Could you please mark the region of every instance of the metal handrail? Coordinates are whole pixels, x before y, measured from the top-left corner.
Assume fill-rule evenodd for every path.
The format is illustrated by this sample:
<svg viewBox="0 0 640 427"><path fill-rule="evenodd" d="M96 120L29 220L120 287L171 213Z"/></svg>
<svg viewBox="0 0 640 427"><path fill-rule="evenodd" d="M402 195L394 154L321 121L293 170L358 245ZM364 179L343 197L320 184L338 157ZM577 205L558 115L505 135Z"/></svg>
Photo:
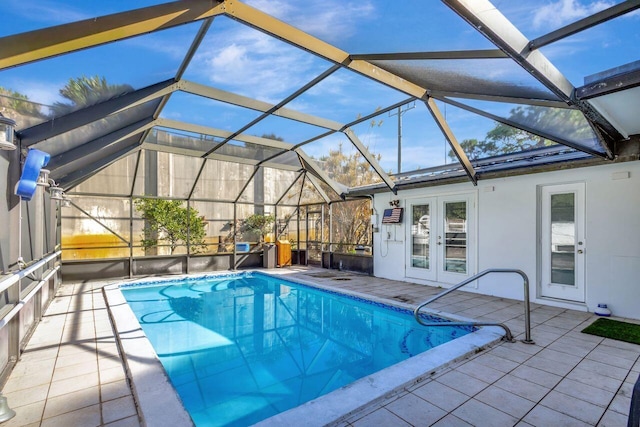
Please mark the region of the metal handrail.
<svg viewBox="0 0 640 427"><path fill-rule="evenodd" d="M3 292L11 286L16 283L21 279L25 277L46 264L53 259L59 256L63 252L60 250L48 255L41 259L29 265L23 269L15 272L10 275L5 276L0 278L0 293Z"/></svg>
<svg viewBox="0 0 640 427"><path fill-rule="evenodd" d="M31 291L15 304L13 308L0 320L0 328L3 328L15 315L19 313L19 312L27 302L33 298L42 287L42 286L46 284L51 277L60 269L61 265L57 265L52 269L50 270L48 274L45 275Z"/></svg>
<svg viewBox="0 0 640 427"><path fill-rule="evenodd" d="M498 326L503 328L506 333L505 339L511 342L515 341L510 330L505 324L496 322L424 322L420 317L419 311L425 306L434 301L490 273L512 273L519 274L523 279L524 284L525 338L523 342L529 344L535 344L531 337L530 314L529 291L529 281L528 277L522 270L516 269L501 269L495 268L485 270L436 295L420 304L414 311L414 316L417 322L424 326Z"/></svg>

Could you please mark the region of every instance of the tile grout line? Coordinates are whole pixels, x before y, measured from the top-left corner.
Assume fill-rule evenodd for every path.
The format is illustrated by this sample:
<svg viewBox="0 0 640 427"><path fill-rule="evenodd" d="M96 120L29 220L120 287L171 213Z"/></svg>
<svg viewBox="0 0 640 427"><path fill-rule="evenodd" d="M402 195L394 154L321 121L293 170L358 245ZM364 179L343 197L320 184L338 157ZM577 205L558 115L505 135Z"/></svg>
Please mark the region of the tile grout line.
<svg viewBox="0 0 640 427"><path fill-rule="evenodd" d="M587 356L590 354L604 342L604 339L601 339L588 353L583 356L579 356L559 350L553 350L556 351L574 356L580 357L581 360L570 370L565 374L561 376L561 380L556 383L553 387L549 388L549 391L537 401L530 401L536 404L525 414L517 422L525 422L524 419L529 413L539 405L546 407L545 405L541 405L540 402L552 392L556 390L557 385L564 380L567 379L568 375L575 370L582 361L587 360ZM474 399L480 393L485 390L490 386L495 384L499 380L512 372L520 366L523 366L525 362L531 359L539 353L532 354L526 359L521 362L515 362L519 365L505 373L499 378L472 396L463 403L450 411L444 416L434 423L439 422L443 418L449 415L456 416L452 414L456 409L463 405L470 400ZM563 331L563 333L544 346L542 349L547 349L553 344L565 338L584 322L584 320L577 325L569 329L559 328L554 326L550 326ZM562 317L561 314L565 313L567 309L565 309L542 322L536 325L544 325L548 322L552 320L557 318ZM600 419L603 417L611 403L617 394L617 391L605 409ZM459 365L452 370L456 370L460 366L462 366L469 361L473 360L477 357L474 357L466 362ZM487 404L487 405L508 415L513 416L497 408L496 408L491 405ZM574 419L578 421L583 422L572 416L567 414L563 414ZM587 401L583 401L591 405L598 406L602 407L602 406L593 404ZM407 421L398 415L391 411L391 413L395 414L404 421ZM497 385L495 386L505 391L510 392ZM624 383L623 380L618 390L618 392ZM500 345L493 348L498 348L504 345ZM639 356L634 363L636 363L640 358ZM509 320L516 319L519 315ZM379 407L382 408L386 407L386 405ZM481 306L487 303L485 303L478 305ZM416 397L421 398L420 396L415 395ZM548 408L554 411L556 409ZM490 315L488 312L485 316ZM487 353L491 353L490 349ZM407 393L413 394L413 392L409 392ZM456 305L453 303L449 305ZM422 399L429 403L429 402L424 399ZM631 369L628 370L631 372ZM552 373L556 375L558 374Z"/></svg>
<svg viewBox="0 0 640 427"><path fill-rule="evenodd" d="M586 423L586 422L578 419L568 414L565 414L552 408L546 406L541 403L550 393L556 389L557 385L561 383L563 380L567 379L568 375L575 370L582 361L586 359L586 356L592 352L596 348L604 341L604 337L598 344L583 357L582 356L581 361L576 364L570 371L563 375L561 380L554 386L541 398L536 403L533 408L532 408L524 415L520 419L518 422L527 422L523 419L539 405L572 418L578 421ZM544 347L546 349L552 344L564 337L569 333L579 326L579 325L567 331L549 344ZM550 320L559 316L557 315L549 319ZM562 353L569 354L569 353L562 352ZM558 393L562 393L559 390ZM577 398L581 401L582 399ZM530 358L526 360L530 360ZM570 396L574 398L576 397ZM598 424L596 423L594 426ZM560 350L555 350L558 351ZM586 402L589 403L591 402Z"/></svg>
<svg viewBox="0 0 640 427"><path fill-rule="evenodd" d="M69 296L69 304L66 306L64 316L64 324L62 332L60 335L60 339L58 342L56 355L53 370L51 374L51 378L48 385L45 400L38 424L41 426L44 421L44 415L46 411L49 400L49 396L53 383L53 378L55 374L55 369L58 363L58 359L60 356L60 351L62 347L62 344L66 327L69 310L71 303L73 297L74 291L72 291L72 295ZM60 292L61 288L59 288L59 291L54 295L54 299L63 295L58 295L58 292ZM73 285L74 290L76 285ZM49 305L48 310L51 305Z"/></svg>
<svg viewBox="0 0 640 427"><path fill-rule="evenodd" d="M96 295L95 290L93 282L91 285L92 301L92 307L93 327L95 347L95 360L97 369L98 383L98 390L100 425L104 425L103 409L102 388L102 381L100 369L99 356L98 344L97 339L98 335L97 328L97 324L95 315L96 311L95 308L96 304L95 303Z"/></svg>
<svg viewBox="0 0 640 427"><path fill-rule="evenodd" d="M599 419L597 425L600 423L609 409L611 405L624 385L625 384L625 380L623 380L618 388L614 394L614 396L606 407L605 410ZM627 377L632 371L633 366L640 360L640 355L638 355L635 360L628 372ZM614 412L618 413L617 411L611 410ZM629 417L629 413L625 416Z"/></svg>

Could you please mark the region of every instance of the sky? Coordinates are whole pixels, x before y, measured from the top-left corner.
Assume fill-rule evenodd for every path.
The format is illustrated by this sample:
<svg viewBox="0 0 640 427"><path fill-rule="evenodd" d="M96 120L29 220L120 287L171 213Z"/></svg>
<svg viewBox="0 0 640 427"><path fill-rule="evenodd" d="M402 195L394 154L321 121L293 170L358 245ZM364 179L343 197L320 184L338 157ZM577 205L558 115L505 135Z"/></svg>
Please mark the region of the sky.
<svg viewBox="0 0 640 427"><path fill-rule="evenodd" d="M407 0L400 2L377 0L247 0L249 4L350 53L375 53L478 49L493 49L493 45L439 0ZM333 64L225 17L217 17L185 74L185 79L272 103L277 103L329 68ZM71 77L103 75L109 83L128 84L137 89L173 77L200 24L194 23L70 54L0 72L0 86L26 94L32 101L47 105L63 101L58 92ZM640 59L640 13L634 12L545 47L540 50L576 87L583 85L586 76ZM285 107L344 123L405 99L406 95L342 68ZM4 19L0 37L131 9L130 0L100 2L81 0L3 0ZM530 40L616 3L608 0L541 0L533 2L515 2L511 0L494 0L493 4ZM402 171L439 165L451 161L445 140L422 102L402 112ZM253 120L258 113L187 94L173 95L161 116L232 131ZM353 129L369 149L382 157L383 170L397 172L398 114L386 113ZM498 60L457 63L451 71L494 80L514 82L526 86L540 86L528 74ZM439 105L457 139L482 138L495 125L492 121L451 106ZM278 118L272 118L246 131L251 135L276 134L295 144L322 133L323 129ZM306 152L317 157L341 145L346 152L355 152L344 136L336 134L305 146ZM134 7L146 7L162 1L137 0ZM495 105L494 109L507 114L514 105ZM447 70L452 64L428 64Z"/></svg>

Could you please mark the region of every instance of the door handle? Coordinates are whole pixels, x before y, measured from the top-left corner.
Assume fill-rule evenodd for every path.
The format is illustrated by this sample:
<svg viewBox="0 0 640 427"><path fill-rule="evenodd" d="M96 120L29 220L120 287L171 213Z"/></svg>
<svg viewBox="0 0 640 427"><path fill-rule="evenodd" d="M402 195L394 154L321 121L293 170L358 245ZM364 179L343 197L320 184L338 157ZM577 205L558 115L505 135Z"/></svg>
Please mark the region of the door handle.
<svg viewBox="0 0 640 427"><path fill-rule="evenodd" d="M583 254L584 251L581 249L580 249L576 252L579 254Z"/></svg>

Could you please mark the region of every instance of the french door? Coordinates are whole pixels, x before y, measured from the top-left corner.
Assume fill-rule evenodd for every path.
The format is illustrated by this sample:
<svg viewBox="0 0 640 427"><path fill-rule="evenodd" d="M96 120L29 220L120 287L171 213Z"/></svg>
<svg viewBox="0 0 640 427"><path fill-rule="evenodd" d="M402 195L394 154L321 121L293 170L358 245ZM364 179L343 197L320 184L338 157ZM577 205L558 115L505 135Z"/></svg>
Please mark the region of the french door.
<svg viewBox="0 0 640 427"><path fill-rule="evenodd" d="M407 252L405 274L408 277L446 283L458 283L473 273L473 266L474 244L471 231L474 225L474 197L471 193L464 195L441 196L408 201L408 213L406 221L406 230Z"/></svg>
<svg viewBox="0 0 640 427"><path fill-rule="evenodd" d="M585 302L585 282L584 278L586 245L585 236L585 187L584 183L569 184L548 186L543 187L541 193L541 234L540 238L541 246L540 254L541 258L541 296L555 298L579 302Z"/></svg>

